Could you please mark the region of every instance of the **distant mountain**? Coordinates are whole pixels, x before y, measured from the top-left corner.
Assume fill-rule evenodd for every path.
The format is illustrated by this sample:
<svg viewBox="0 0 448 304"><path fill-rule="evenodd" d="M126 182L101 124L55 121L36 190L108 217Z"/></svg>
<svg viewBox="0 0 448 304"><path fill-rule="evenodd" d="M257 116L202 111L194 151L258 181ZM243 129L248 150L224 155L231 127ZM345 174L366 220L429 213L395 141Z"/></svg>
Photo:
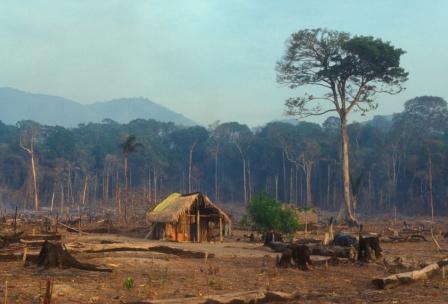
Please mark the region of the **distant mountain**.
<svg viewBox="0 0 448 304"><path fill-rule="evenodd" d="M124 98L84 105L74 101L62 97L40 94L35 94L22 91L16 89L4 87L0 89L0 120L7 124L14 124L18 121L23 120L31 120L48 125L58 125L66 127L76 127L79 123L100 122L105 119L111 119L120 123L127 123L132 120L140 118L143 119L154 119L160 121L173 123L188 126L195 125L195 122L178 113L174 112L163 106L141 97L137 98Z"/></svg>

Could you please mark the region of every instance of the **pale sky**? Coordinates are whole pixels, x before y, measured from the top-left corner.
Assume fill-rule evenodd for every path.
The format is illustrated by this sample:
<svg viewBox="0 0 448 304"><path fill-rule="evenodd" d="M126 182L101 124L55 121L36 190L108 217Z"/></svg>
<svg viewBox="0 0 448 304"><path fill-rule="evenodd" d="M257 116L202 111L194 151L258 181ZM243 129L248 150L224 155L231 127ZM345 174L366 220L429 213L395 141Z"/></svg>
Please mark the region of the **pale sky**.
<svg viewBox="0 0 448 304"><path fill-rule="evenodd" d="M376 114L388 114L401 111L406 100L419 95L435 95L448 99L448 38L448 0L322 0L316 1L306 0L141 0L114 1L110 0L22 0L0 0L0 86L9 86L27 91L61 96L85 103L124 97L144 96L175 111L183 114L201 124L206 125L216 120L241 122L254 126L282 117L286 97L302 94L304 90L289 90L278 85L275 80L275 64L284 52L284 43L291 33L301 29L321 27L381 38L407 51L401 62L410 73L410 79L406 84L407 90L396 96L381 96L379 109L367 115L367 119Z"/></svg>

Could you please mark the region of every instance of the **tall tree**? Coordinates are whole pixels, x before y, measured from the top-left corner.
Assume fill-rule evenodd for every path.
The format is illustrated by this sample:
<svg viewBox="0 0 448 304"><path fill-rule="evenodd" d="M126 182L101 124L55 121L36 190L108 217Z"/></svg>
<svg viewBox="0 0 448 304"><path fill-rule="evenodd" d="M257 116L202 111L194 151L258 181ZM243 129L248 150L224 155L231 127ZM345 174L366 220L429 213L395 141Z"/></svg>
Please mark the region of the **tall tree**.
<svg viewBox="0 0 448 304"><path fill-rule="evenodd" d="M356 110L364 113L377 107L374 97L378 93L396 94L402 90L402 83L407 80L408 73L400 66L400 58L405 52L401 49L393 47L390 43L371 37L359 36L351 37L349 33L318 29L307 29L293 33L288 41L285 54L277 64L277 81L292 89L305 86L311 86L319 88L316 95L306 94L302 97L294 97L287 100L286 105L289 114L305 117L335 112L339 115L341 128L342 171L344 200L347 220L356 223L351 202L349 157L349 140L347 128L348 117L350 112Z"/></svg>
<svg viewBox="0 0 448 304"><path fill-rule="evenodd" d="M124 168L125 190L125 205L127 204L128 192L128 158L131 153L135 152L137 148L142 146L142 144L138 142L135 135L128 135L120 145L122 153L124 160Z"/></svg>
<svg viewBox="0 0 448 304"><path fill-rule="evenodd" d="M249 128L245 125L242 125L236 122L231 122L222 124L216 128L217 132L221 132L227 141L235 146L241 157L242 163L242 170L243 196L243 200L246 205L248 202L248 196L247 173L247 165L246 152L250 145L252 140L253 135Z"/></svg>
<svg viewBox="0 0 448 304"><path fill-rule="evenodd" d="M37 161L34 148L36 139L37 133L39 126L37 123L31 122L23 122L22 125L24 129L20 137L20 147L25 151L26 151L30 159L30 170L32 174L33 194L34 206L36 211L38 211L40 206L39 205L38 177ZM25 147L25 141L29 143Z"/></svg>

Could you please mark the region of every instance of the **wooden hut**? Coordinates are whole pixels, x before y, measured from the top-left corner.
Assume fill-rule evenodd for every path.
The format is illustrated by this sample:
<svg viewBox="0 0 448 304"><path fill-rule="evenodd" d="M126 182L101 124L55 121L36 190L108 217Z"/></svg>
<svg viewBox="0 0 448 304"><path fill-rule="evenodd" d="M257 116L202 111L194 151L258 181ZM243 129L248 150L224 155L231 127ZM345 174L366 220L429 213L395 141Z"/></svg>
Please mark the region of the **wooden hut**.
<svg viewBox="0 0 448 304"><path fill-rule="evenodd" d="M191 241L195 242L208 241L212 241L218 238L221 242L224 235L230 234L231 220L227 214L210 200L206 195L199 193L185 194L173 193L166 198L147 213L147 220L152 224L152 230L151 234L153 239L163 239L175 241Z"/></svg>

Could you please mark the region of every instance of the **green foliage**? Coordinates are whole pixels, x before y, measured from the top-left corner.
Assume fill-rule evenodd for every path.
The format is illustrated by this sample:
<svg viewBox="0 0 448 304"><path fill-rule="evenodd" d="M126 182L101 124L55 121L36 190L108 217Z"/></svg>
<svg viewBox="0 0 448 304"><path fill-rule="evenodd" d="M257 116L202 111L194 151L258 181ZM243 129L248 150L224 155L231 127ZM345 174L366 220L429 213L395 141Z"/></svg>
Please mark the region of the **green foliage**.
<svg viewBox="0 0 448 304"><path fill-rule="evenodd" d="M292 209L276 200L263 193L252 199L247 208L248 215L255 228L263 232L270 231L274 231L289 234L294 233L299 227L299 223Z"/></svg>
<svg viewBox="0 0 448 304"><path fill-rule="evenodd" d="M349 33L334 31L319 28L301 30L292 34L288 41L285 54L277 64L277 81L291 88L295 88L308 85L327 88L327 92L320 96L314 96L313 94L287 99L286 104L289 114L302 116L319 115L333 111L337 111L344 115L348 114L356 104L356 110L364 112L374 109L378 106L372 97L379 92L396 93L402 91L402 83L407 80L408 74L400 65L400 58L405 53L401 48L396 48L389 43L373 37L359 36L352 37ZM329 107L322 106L322 101L326 102Z"/></svg>
<svg viewBox="0 0 448 304"><path fill-rule="evenodd" d="M138 147L142 147L143 145L140 143L135 140L137 140L135 135L128 135L120 145L120 147L122 150L123 155L130 155L128 154L135 152Z"/></svg>
<svg viewBox="0 0 448 304"><path fill-rule="evenodd" d="M123 287L128 290L132 290L130 289L134 288L134 279L131 277L127 277L123 283Z"/></svg>

